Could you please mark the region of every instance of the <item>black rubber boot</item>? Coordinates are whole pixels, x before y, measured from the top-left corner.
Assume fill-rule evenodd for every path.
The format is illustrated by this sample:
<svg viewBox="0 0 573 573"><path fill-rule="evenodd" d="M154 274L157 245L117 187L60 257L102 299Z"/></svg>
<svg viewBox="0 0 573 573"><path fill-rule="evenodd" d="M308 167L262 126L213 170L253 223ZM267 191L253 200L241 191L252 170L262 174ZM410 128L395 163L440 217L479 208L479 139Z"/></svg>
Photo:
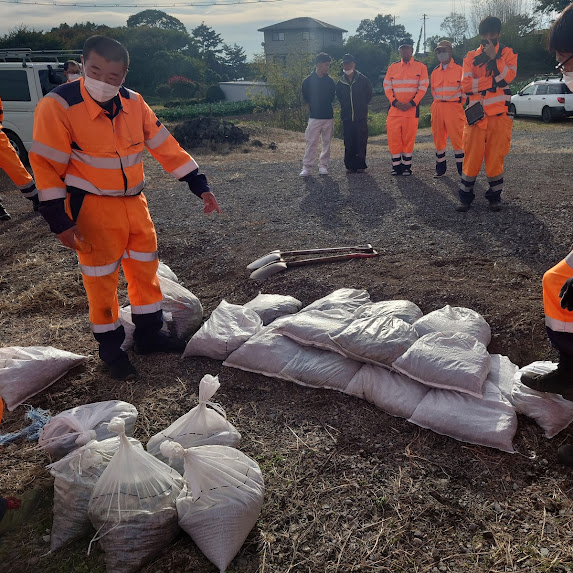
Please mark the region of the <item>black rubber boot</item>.
<svg viewBox="0 0 573 573"><path fill-rule="evenodd" d="M557 369L546 374L524 373L521 376L521 382L526 386L536 391L559 394L568 400L573 401L573 358L565 355L561 355Z"/></svg>
<svg viewBox="0 0 573 573"><path fill-rule="evenodd" d="M137 372L135 368L131 363L126 355L108 364L109 373L111 377L117 380L128 380L135 379L137 375Z"/></svg>
<svg viewBox="0 0 573 573"><path fill-rule="evenodd" d="M456 162L456 165L459 176L463 176L462 175L463 162Z"/></svg>
<svg viewBox="0 0 573 573"><path fill-rule="evenodd" d="M149 354L161 352L166 353L181 353L185 350L186 344L183 340L170 337L163 332L156 332L136 341L134 349L137 354Z"/></svg>
<svg viewBox="0 0 573 573"><path fill-rule="evenodd" d="M436 162L436 172L434 176L436 179L445 175L447 170L447 163L446 161L442 161L440 162Z"/></svg>
<svg viewBox="0 0 573 573"><path fill-rule="evenodd" d="M32 201L33 207L33 209L36 213L39 209L39 200L38 195L36 195L30 198L30 200Z"/></svg>
<svg viewBox="0 0 573 573"><path fill-rule="evenodd" d="M402 175L403 169L403 164L400 163L395 165L393 163L392 165L392 169L390 173L394 176L398 176Z"/></svg>
<svg viewBox="0 0 573 573"><path fill-rule="evenodd" d="M0 203L0 220L7 221L5 220L10 220L11 218L10 214L6 211L5 207Z"/></svg>

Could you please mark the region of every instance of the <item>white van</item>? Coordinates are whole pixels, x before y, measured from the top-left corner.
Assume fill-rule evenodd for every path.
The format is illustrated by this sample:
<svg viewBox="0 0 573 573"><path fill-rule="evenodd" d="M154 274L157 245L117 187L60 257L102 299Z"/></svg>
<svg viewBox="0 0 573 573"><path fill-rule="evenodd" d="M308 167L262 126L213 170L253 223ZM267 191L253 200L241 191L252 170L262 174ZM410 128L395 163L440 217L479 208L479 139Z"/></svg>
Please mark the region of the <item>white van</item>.
<svg viewBox="0 0 573 573"><path fill-rule="evenodd" d="M0 96L4 113L4 119L2 123L2 129L9 139L23 163L27 163L29 150L32 144L33 120L35 107L41 98L58 85L65 83L66 78L63 72L64 62L70 59L79 60L81 51L43 51L37 52L26 49L0 50Z"/></svg>

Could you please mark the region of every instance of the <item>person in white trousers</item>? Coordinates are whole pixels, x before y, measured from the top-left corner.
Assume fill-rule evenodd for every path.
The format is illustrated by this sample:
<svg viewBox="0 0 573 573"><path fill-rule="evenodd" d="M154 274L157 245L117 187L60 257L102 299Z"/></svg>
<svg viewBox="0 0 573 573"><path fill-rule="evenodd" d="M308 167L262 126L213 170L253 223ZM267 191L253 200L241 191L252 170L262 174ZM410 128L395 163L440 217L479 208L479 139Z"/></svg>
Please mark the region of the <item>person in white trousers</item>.
<svg viewBox="0 0 573 573"><path fill-rule="evenodd" d="M334 116L332 104L335 96L335 82L328 74L332 57L322 51L315 57L315 69L302 83L302 96L309 109L309 121L305 132L306 148L303 160L303 168L299 176L306 177L310 175L315 162L319 141L322 140L322 149L319 160L319 175L328 175L328 163L330 156L330 148L334 125Z"/></svg>

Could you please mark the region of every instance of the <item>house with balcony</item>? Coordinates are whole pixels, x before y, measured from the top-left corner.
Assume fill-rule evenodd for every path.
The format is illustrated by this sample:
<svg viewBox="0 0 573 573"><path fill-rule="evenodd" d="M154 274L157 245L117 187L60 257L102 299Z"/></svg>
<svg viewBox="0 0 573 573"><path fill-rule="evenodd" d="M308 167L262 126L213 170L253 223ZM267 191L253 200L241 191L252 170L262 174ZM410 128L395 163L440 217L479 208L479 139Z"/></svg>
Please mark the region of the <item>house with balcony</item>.
<svg viewBox="0 0 573 573"><path fill-rule="evenodd" d="M332 47L341 47L343 43L343 34L348 31L335 26L310 17L300 17L265 27L257 30L264 33L264 40L263 44L266 61L270 63L285 63L288 55L298 53L311 53L315 54L323 51L328 53Z"/></svg>

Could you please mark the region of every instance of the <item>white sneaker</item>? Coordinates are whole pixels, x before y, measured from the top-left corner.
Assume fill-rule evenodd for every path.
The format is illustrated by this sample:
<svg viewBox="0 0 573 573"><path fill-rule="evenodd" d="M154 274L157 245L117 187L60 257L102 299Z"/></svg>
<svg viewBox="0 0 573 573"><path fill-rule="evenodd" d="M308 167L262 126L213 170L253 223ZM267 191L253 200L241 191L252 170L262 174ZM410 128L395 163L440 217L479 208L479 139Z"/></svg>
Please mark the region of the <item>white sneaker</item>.
<svg viewBox="0 0 573 573"><path fill-rule="evenodd" d="M328 175L328 171L326 167L319 166L319 174L322 175Z"/></svg>
<svg viewBox="0 0 573 573"><path fill-rule="evenodd" d="M302 177L306 177L310 175L310 171L305 167L303 167L303 168L299 175Z"/></svg>

